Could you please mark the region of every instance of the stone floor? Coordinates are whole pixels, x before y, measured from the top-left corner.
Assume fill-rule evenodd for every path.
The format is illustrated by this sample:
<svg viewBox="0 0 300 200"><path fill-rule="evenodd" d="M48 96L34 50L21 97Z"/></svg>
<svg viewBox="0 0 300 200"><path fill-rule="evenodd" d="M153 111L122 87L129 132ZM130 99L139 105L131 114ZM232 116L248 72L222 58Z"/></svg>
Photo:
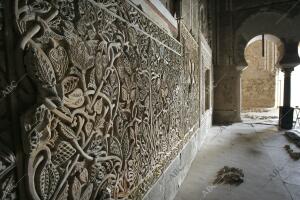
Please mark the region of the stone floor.
<svg viewBox="0 0 300 200"><path fill-rule="evenodd" d="M297 147L289 143L283 134L284 132L278 131L276 126L262 123L252 123L249 121L244 123L239 123L228 126L213 127L210 131L209 135L206 139L205 144L199 152L191 167L189 173L185 179L175 199L176 200L201 200L205 199L210 200L300 200L300 161L295 161L290 158L283 147L288 144L297 151L300 151ZM244 181L240 186L220 185L214 186L212 183L216 176L217 171L225 166L242 168L245 174Z"/></svg>

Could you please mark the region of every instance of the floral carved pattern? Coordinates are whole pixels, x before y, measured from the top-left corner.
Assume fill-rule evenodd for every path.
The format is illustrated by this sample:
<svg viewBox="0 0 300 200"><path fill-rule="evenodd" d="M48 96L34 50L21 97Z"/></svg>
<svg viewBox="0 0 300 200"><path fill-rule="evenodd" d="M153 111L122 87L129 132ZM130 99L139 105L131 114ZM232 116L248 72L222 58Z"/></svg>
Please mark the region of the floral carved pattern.
<svg viewBox="0 0 300 200"><path fill-rule="evenodd" d="M26 1L16 0L16 26L22 38L20 45L24 50L24 61L26 69L38 92L37 103L22 116L24 145L24 151L26 155L28 191L31 198L35 200L53 200L128 199L141 199L180 150L188 137L187 128L182 126L182 107L184 94L181 46L178 42L163 31L128 1L114 0L52 0L30 0Z"/></svg>

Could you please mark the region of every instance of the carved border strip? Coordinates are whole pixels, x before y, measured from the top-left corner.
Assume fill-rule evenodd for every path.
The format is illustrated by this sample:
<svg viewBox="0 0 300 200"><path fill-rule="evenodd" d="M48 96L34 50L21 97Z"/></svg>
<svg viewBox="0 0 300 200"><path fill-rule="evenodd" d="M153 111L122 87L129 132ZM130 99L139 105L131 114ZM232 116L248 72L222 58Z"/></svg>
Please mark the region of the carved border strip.
<svg viewBox="0 0 300 200"><path fill-rule="evenodd" d="M140 11L140 9L136 7L137 6L133 4L130 0L126 0L129 4L139 11L141 15L143 15L154 25L160 30L161 30L161 34L162 33L171 39L169 40L175 43L172 43L172 47L175 49L177 50L175 51L181 52L181 50L182 44L175 38L166 31L162 26L151 20L151 18L145 13ZM173 46L174 45L176 46Z"/></svg>
<svg viewBox="0 0 300 200"><path fill-rule="evenodd" d="M138 12L140 16L138 17L145 17L153 27L151 28L155 28L161 32L159 34L164 36L166 39L166 41L165 42L156 37L154 33L149 33L142 29L142 27L138 27L137 24L132 24L127 21L126 20L115 13L107 9L102 3L98 3L93 0L87 0L91 3L99 8L104 10L112 15L117 18L128 24L130 27L134 28L139 31L146 35L157 42L175 53L179 55L181 55L181 44L174 38L168 34L165 30L160 27L154 22L144 13L142 12L134 5L132 3L130 0L126 0L129 6L137 12Z"/></svg>

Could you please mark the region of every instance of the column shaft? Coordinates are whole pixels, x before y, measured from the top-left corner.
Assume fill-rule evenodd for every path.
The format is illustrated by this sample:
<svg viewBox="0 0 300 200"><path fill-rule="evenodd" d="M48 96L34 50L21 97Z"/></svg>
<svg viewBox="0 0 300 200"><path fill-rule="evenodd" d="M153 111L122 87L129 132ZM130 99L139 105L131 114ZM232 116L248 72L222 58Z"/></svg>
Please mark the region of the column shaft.
<svg viewBox="0 0 300 200"><path fill-rule="evenodd" d="M293 114L294 110L291 106L291 74L294 68L290 67L292 68L283 68L284 76L284 93L283 106L281 107L280 108L279 123L279 127L283 129L292 129L293 127Z"/></svg>
<svg viewBox="0 0 300 200"><path fill-rule="evenodd" d="M291 74L292 70L284 70L284 99L283 103L285 107L290 107L291 103Z"/></svg>

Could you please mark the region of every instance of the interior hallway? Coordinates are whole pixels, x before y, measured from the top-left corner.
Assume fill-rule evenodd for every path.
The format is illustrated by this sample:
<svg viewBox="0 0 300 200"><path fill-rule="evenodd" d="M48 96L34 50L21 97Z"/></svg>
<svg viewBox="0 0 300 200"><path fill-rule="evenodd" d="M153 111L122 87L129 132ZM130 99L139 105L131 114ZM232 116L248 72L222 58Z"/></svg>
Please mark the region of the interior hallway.
<svg viewBox="0 0 300 200"><path fill-rule="evenodd" d="M299 150L285 138L283 131L278 131L277 127L272 125L255 124L247 123L239 123L228 126L213 127L210 131L205 143L199 152L190 169L189 173L183 183L175 199L176 200L242 200L300 200L300 161L295 161L291 159L283 147L289 143L293 149L298 152ZM241 168L245 174L244 183L238 186L222 185L216 185L216 187L212 184L215 179L217 171L225 166Z"/></svg>

